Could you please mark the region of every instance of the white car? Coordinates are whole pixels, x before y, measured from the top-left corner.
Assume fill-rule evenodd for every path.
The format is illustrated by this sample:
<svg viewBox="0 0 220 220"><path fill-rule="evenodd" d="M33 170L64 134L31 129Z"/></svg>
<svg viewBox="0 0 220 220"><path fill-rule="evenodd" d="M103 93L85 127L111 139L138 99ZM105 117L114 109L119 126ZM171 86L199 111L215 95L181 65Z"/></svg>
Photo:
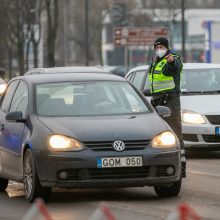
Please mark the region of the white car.
<svg viewBox="0 0 220 220"><path fill-rule="evenodd" d="M186 148L191 148L198 149L200 148L214 150L220 150L220 64L194 63L184 63L181 84L181 104L182 132L185 145ZM149 82L147 79L148 70L149 66L148 65L142 66L131 69L126 75L125 78L131 82L135 87L141 91L148 88L149 90Z"/></svg>

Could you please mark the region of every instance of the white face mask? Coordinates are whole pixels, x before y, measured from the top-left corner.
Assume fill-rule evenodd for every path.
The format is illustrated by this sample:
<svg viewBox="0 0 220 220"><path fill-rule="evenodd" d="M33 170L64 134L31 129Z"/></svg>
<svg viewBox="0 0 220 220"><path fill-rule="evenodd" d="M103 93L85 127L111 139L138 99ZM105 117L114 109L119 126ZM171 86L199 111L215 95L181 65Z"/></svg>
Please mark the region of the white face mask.
<svg viewBox="0 0 220 220"><path fill-rule="evenodd" d="M166 54L167 51L164 49L157 49L155 53L156 53L157 56L161 58L162 57Z"/></svg>

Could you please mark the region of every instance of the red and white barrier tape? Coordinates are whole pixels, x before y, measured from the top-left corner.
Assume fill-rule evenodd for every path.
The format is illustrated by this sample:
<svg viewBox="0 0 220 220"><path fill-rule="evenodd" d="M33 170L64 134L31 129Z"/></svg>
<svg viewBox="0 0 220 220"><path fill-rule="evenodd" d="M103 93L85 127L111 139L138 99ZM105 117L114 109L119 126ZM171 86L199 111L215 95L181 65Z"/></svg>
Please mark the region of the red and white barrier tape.
<svg viewBox="0 0 220 220"><path fill-rule="evenodd" d="M52 219L45 205L45 204L42 199L38 198L35 202L30 209L23 218L22 220L32 220L36 219L40 216L41 216L46 220L52 220Z"/></svg>
<svg viewBox="0 0 220 220"><path fill-rule="evenodd" d="M201 220L201 219L198 214L197 214L193 208L192 208L187 204L183 203L178 206L176 211L171 213L168 217L167 220Z"/></svg>
<svg viewBox="0 0 220 220"><path fill-rule="evenodd" d="M113 214L106 203L101 203L98 209L94 210L96 211L94 212L89 220L105 220L103 219L110 220L116 220L115 216Z"/></svg>

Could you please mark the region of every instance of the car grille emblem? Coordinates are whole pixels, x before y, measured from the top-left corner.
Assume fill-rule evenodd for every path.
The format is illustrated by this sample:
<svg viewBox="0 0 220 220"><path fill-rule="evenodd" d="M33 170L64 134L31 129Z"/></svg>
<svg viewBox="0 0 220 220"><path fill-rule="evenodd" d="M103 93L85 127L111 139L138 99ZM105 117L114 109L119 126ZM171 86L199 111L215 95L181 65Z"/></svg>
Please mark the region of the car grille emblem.
<svg viewBox="0 0 220 220"><path fill-rule="evenodd" d="M114 141L113 143L113 147L116 151L120 151L119 152L124 150L125 149L125 145L123 141L117 140L118 141Z"/></svg>

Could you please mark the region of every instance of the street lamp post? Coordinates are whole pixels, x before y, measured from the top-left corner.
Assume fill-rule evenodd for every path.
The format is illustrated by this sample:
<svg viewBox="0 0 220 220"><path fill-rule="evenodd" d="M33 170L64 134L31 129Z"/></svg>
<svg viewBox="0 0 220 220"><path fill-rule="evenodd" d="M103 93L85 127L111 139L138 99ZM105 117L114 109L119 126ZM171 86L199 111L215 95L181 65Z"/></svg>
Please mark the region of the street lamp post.
<svg viewBox="0 0 220 220"><path fill-rule="evenodd" d="M85 0L85 65L88 66L89 66L89 40L88 25L88 0Z"/></svg>
<svg viewBox="0 0 220 220"><path fill-rule="evenodd" d="M183 61L185 61L185 0L181 0L181 16L182 14L181 18L183 19L181 19L182 35L182 53Z"/></svg>

